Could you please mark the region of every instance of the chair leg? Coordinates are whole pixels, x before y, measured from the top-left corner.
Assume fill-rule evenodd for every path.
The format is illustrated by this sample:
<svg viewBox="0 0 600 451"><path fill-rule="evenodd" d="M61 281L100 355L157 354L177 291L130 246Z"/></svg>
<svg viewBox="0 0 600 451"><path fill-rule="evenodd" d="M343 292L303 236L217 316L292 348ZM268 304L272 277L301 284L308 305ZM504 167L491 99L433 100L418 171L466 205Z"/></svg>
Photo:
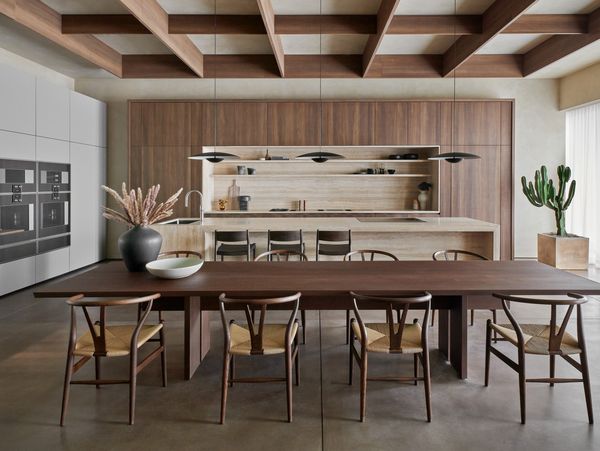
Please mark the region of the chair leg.
<svg viewBox="0 0 600 451"><path fill-rule="evenodd" d="M229 387L233 387L234 383L233 380L235 377L235 356L231 354L230 359L229 379Z"/></svg>
<svg viewBox="0 0 600 451"><path fill-rule="evenodd" d="M416 386L418 385L418 381L416 380L418 377L418 354L413 354L413 369L414 379L415 377L414 385Z"/></svg>
<svg viewBox="0 0 600 451"><path fill-rule="evenodd" d="M473 309L471 309L471 313L470 326L473 326L474 324L474 318L475 310Z"/></svg>
<svg viewBox="0 0 600 451"><path fill-rule="evenodd" d="M229 382L228 379L230 360L230 354L226 352L224 353L223 362L222 382L221 405L220 424L224 424L225 417L226 411L227 395Z"/></svg>
<svg viewBox="0 0 600 451"><path fill-rule="evenodd" d="M135 413L136 390L137 380L136 368L137 366L137 349L131 353L130 360L130 379L129 383L130 387L129 400L129 424L134 425Z"/></svg>
<svg viewBox="0 0 600 451"><path fill-rule="evenodd" d="M69 398L70 390L70 385L72 377L73 371L73 365L74 357L70 351L67 358L65 374L63 392L62 404L60 421L60 425L64 426Z"/></svg>
<svg viewBox="0 0 600 451"><path fill-rule="evenodd" d="M492 310L492 319L494 324L497 324L497 312L494 308L494 310ZM494 329L493 334L494 343L497 343L497 331L495 330Z"/></svg>
<svg viewBox="0 0 600 451"><path fill-rule="evenodd" d="M525 356L523 351L519 349L519 357L518 361L519 367L519 386L520 402L521 420L521 424L526 424L526 389L525 366Z"/></svg>
<svg viewBox="0 0 600 451"><path fill-rule="evenodd" d="M423 368L424 377L425 393L426 403L427 417L427 421L431 422L432 413L431 402L431 383L429 355L428 349L425 349L422 354Z"/></svg>
<svg viewBox="0 0 600 451"><path fill-rule="evenodd" d="M431 312L431 324L432 328L434 326L435 316L435 310L432 309Z"/></svg>
<svg viewBox="0 0 600 451"><path fill-rule="evenodd" d="M292 366L291 349L291 345L285 352L286 391L287 397L287 404L288 422L292 423Z"/></svg>
<svg viewBox="0 0 600 451"><path fill-rule="evenodd" d="M360 367L361 371L360 396L360 421L364 422L366 415L366 399L367 381L367 377L368 355L366 351L361 349L361 363Z"/></svg>
<svg viewBox="0 0 600 451"><path fill-rule="evenodd" d="M555 357L557 357L553 354L552 353L549 357L549 374L550 378L554 378L555 376ZM549 384L551 388L552 387L555 385L552 382Z"/></svg>
<svg viewBox="0 0 600 451"><path fill-rule="evenodd" d="M585 347L580 355L580 360L582 368L582 375L588 416L589 424L593 424L594 422L593 416L592 399L590 379L589 373L589 369L587 357L587 352Z"/></svg>
<svg viewBox="0 0 600 451"><path fill-rule="evenodd" d="M96 380L100 380L101 378L101 361L99 356L95 356L95 376ZM96 388L99 389L100 389L101 385L97 383Z"/></svg>
<svg viewBox="0 0 600 451"><path fill-rule="evenodd" d="M167 360L166 351L165 338L164 327L159 331L160 344L163 348L161 355L161 359L162 379L163 387L167 387Z"/></svg>
<svg viewBox="0 0 600 451"><path fill-rule="evenodd" d="M488 318L486 325L486 341L485 364L485 381L484 383L486 387L489 385L489 374L491 347L491 334L492 330L491 326L491 322Z"/></svg>
<svg viewBox="0 0 600 451"><path fill-rule="evenodd" d="M348 382L351 386L353 382L353 358L354 336L354 332L352 328L350 328L349 358L349 378Z"/></svg>
<svg viewBox="0 0 600 451"><path fill-rule="evenodd" d="M296 386L299 386L299 352L298 337L296 334L295 343L296 353L294 365L295 368Z"/></svg>
<svg viewBox="0 0 600 451"><path fill-rule="evenodd" d="M302 332L302 344L306 344L306 312L305 310L301 310L301 314Z"/></svg>
<svg viewBox="0 0 600 451"><path fill-rule="evenodd" d="M350 342L350 310L346 310L346 344L349 344Z"/></svg>

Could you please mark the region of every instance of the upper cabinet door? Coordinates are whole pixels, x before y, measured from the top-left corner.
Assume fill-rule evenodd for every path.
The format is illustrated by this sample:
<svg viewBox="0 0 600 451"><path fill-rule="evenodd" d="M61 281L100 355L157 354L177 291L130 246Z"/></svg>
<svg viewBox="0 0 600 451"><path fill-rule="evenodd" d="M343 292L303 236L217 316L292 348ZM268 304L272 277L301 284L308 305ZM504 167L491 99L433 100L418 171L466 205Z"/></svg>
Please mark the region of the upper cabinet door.
<svg viewBox="0 0 600 451"><path fill-rule="evenodd" d="M407 144L412 145L437 145L441 144L440 122L440 102L427 101L421 102L408 102L407 106L408 112L408 140Z"/></svg>
<svg viewBox="0 0 600 451"><path fill-rule="evenodd" d="M66 88L47 82L43 80L37 79L36 87L36 135L41 137L50 138L66 141L69 141L69 127L70 91Z"/></svg>
<svg viewBox="0 0 600 451"><path fill-rule="evenodd" d="M268 104L268 146L317 146L321 144L321 132L320 128L321 118L321 105L317 102L274 102Z"/></svg>
<svg viewBox="0 0 600 451"><path fill-rule="evenodd" d="M2 130L30 134L35 135L35 105L36 81L34 76L5 65L0 64L0 129Z"/></svg>
<svg viewBox="0 0 600 451"><path fill-rule="evenodd" d="M408 132L408 108L406 102L376 102L376 122L375 145L403 145L407 144Z"/></svg>
<svg viewBox="0 0 600 451"><path fill-rule="evenodd" d="M70 92L70 141L72 142L102 147L106 147L106 104L100 101L76 92Z"/></svg>
<svg viewBox="0 0 600 451"><path fill-rule="evenodd" d="M190 126L191 130L191 139L192 153L200 153L202 146L215 146L215 104L210 102L195 102L190 104L191 112L191 122Z"/></svg>
<svg viewBox="0 0 600 451"><path fill-rule="evenodd" d="M375 141L374 137L375 133L375 102L357 102L350 101L346 102L323 102L322 107L323 109L322 120L323 145L331 146L338 145L373 145Z"/></svg>
<svg viewBox="0 0 600 451"><path fill-rule="evenodd" d="M155 146L186 146L190 145L190 104L186 102L141 102L131 104L131 111L130 113L133 126L131 132L132 145ZM137 122L135 115L141 120Z"/></svg>
<svg viewBox="0 0 600 451"><path fill-rule="evenodd" d="M483 101L460 101L456 102L454 115L454 143L457 145L502 145L502 104L505 102Z"/></svg>
<svg viewBox="0 0 600 451"><path fill-rule="evenodd" d="M217 104L217 118L216 131L217 137L216 141L218 146L258 146L267 145L268 141L267 136L267 104L255 102L222 102Z"/></svg>

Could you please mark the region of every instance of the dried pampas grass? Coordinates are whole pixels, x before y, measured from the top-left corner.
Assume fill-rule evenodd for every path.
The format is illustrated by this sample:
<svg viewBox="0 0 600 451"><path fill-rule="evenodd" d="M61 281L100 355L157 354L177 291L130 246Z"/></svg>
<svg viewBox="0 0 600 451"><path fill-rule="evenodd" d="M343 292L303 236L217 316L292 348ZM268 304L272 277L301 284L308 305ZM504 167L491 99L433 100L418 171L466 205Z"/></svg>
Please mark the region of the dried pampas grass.
<svg viewBox="0 0 600 451"><path fill-rule="evenodd" d="M127 224L129 226L147 226L156 223L173 215L173 207L182 191L182 187L166 201L157 205L157 197L160 190L160 184L150 187L145 198L144 198L140 187L136 190L132 189L129 192L124 181L122 187L122 195L119 195L115 190L103 185L102 188L104 190L115 199L121 208L122 212L117 211L107 207L103 207L103 216L108 219Z"/></svg>

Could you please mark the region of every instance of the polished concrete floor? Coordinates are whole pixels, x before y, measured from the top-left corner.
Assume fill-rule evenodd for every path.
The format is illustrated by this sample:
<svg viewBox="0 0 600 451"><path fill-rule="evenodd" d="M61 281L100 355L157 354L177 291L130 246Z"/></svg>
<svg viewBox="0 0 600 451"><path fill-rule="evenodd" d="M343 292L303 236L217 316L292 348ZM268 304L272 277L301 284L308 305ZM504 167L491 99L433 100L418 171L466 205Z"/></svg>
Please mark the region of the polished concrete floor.
<svg viewBox="0 0 600 451"><path fill-rule="evenodd" d="M58 426L68 327L68 307L60 300L34 300L30 288L0 299L0 449L5 450L188 450L415 450L573 450L600 449L600 429L588 424L581 384L528 385L528 424L519 424L517 374L492 356L491 387L483 388L484 328L489 312L477 312L475 325L469 329L469 379L461 382L436 349L436 328L431 330L432 356L433 422L426 423L423 387L373 381L368 388L367 422L358 422L358 384L347 385L347 348L344 344L343 312L310 312L307 344L301 347L301 385L294 388L294 423L287 424L284 384L235 385L230 391L226 425L218 425L222 334L216 315L212 326L213 348L191 381L183 381L181 313L166 313L169 387L161 388L159 360L151 364L139 376L135 426L127 426L127 386L88 387L73 386L66 427ZM594 299L585 306L587 342L589 347L596 416L600 419L600 303ZM283 374L282 357L257 357L238 361L238 374ZM412 372L412 358L400 356L378 356L369 361L372 374ZM127 359L109 359L104 366L105 376L126 377ZM529 375L546 375L548 364L545 357L528 357ZM518 318L543 321L547 313L536 308L514 308ZM117 320L131 319L135 312L125 309L112 316ZM563 361L557 361L558 376L574 373ZM92 376L93 364L80 371L81 376Z"/></svg>

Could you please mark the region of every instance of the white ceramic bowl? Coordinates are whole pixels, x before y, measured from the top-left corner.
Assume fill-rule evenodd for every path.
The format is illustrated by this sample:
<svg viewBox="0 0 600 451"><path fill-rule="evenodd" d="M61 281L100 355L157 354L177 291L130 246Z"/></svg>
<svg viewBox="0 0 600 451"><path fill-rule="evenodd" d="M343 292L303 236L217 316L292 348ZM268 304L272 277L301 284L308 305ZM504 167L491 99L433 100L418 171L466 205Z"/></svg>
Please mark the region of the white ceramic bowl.
<svg viewBox="0 0 600 451"><path fill-rule="evenodd" d="M187 277L197 272L202 267L204 260L199 259L196 257L179 257L175 258L167 258L153 261L145 265L147 270L156 277L168 279L178 279Z"/></svg>

